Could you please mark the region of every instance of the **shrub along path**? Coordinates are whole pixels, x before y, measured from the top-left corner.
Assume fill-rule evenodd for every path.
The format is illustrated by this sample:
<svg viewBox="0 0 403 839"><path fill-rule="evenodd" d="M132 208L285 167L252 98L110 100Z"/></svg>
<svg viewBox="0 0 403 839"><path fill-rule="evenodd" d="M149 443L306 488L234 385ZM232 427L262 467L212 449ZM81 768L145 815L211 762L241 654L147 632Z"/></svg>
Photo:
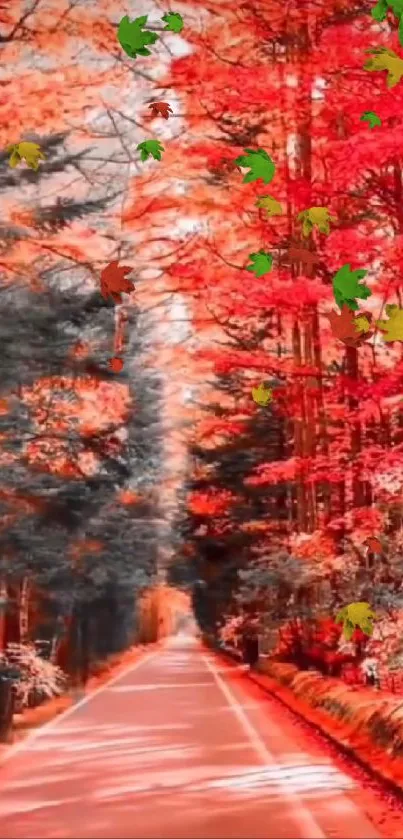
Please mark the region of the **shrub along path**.
<svg viewBox="0 0 403 839"><path fill-rule="evenodd" d="M249 676L254 681L277 696L293 710L300 714L345 748L351 750L361 762L382 778L395 786L403 793L403 705L401 697L383 691L379 692L371 688L349 686L337 679L326 677L315 671L300 671L292 664L263 661Z"/></svg>

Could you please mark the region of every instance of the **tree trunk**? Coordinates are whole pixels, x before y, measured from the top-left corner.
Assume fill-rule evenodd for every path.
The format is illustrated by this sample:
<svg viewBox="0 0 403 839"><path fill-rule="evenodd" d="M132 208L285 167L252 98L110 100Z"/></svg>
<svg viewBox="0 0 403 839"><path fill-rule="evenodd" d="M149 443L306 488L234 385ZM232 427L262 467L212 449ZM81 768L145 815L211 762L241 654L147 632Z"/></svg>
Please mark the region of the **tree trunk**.
<svg viewBox="0 0 403 839"><path fill-rule="evenodd" d="M296 64L296 71L300 80L299 88L301 92L298 104L298 121L296 127L296 150L295 173L297 177L303 178L307 189L307 207L311 202L312 164L311 131L312 127L312 114L311 91L312 85L311 72L307 64L311 48L307 19L304 20L298 33L299 47L295 50L291 46L289 58ZM301 415L296 422L295 433L295 455L303 459L315 455L316 445L316 423L314 397L304 376L299 381ZM316 528L316 491L314 486L307 484L304 466L297 482L298 525L300 530L311 532ZM314 314L311 307L303 312L303 345L301 341L301 331L298 323L294 323L293 338L294 361L298 365L305 364L314 365L313 342L313 324ZM303 270L309 276L313 276L313 267Z"/></svg>
<svg viewBox="0 0 403 839"><path fill-rule="evenodd" d="M19 642L22 644L27 644L29 639L29 607L30 585L30 581L28 576L25 576L21 582L19 600Z"/></svg>
<svg viewBox="0 0 403 839"><path fill-rule="evenodd" d="M0 578L0 651L4 650L5 644L6 620L7 609L8 599L8 591L6 582L4 578Z"/></svg>
<svg viewBox="0 0 403 839"><path fill-rule="evenodd" d="M349 411L354 414L354 419L349 424L351 428L351 442L352 480L353 506L358 507L371 503L371 488L368 482L362 481L360 477L361 470L357 461L362 448L362 433L361 424L358 415L359 403L356 397L351 394L351 387L348 402ZM358 378L358 355L356 347L347 347L346 354L346 368L349 379L356 381Z"/></svg>
<svg viewBox="0 0 403 839"><path fill-rule="evenodd" d="M300 413L294 418L294 439L295 455L303 464L304 450L305 411L304 400L304 387L301 377L298 381L298 389L299 399L295 411ZM296 496L297 504L297 518L298 528L300 532L306 532L308 523L304 474L303 467L299 471L297 478ZM295 365L300 366L302 361L301 356L301 338L299 324L295 320L293 328L293 356Z"/></svg>

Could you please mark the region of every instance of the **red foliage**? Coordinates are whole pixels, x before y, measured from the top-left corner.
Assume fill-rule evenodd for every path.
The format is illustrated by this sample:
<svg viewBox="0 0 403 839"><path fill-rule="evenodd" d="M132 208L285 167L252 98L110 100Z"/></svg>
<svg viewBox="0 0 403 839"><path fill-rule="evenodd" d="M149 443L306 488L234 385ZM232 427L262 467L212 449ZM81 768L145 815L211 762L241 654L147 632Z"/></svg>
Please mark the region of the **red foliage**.
<svg viewBox="0 0 403 839"><path fill-rule="evenodd" d="M218 516L225 514L229 509L234 499L233 494L227 491L222 491L218 493L210 492L212 493L193 492L188 498L188 502L189 510L195 515L203 517Z"/></svg>

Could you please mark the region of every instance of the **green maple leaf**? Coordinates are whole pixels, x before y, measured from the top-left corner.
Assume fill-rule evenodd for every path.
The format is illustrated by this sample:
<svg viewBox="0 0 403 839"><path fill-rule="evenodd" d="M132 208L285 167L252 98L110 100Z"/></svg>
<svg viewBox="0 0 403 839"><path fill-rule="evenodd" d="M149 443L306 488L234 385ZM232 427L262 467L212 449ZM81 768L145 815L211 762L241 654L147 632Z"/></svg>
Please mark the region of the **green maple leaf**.
<svg viewBox="0 0 403 839"><path fill-rule="evenodd" d="M383 47L377 47L365 51L372 56L364 66L364 69L370 72L381 71L387 71L387 87L391 88L397 85L403 75L403 61L395 52Z"/></svg>
<svg viewBox="0 0 403 839"><path fill-rule="evenodd" d="M403 45L403 0L379 0L376 5L371 11L371 15L376 21L380 22L384 21L387 16L388 9L392 10L399 21L398 33L400 45Z"/></svg>
<svg viewBox="0 0 403 839"><path fill-rule="evenodd" d="M381 22L386 18L388 9L391 9L398 18L403 14L403 0L379 0L375 6L371 11L371 15L376 21Z"/></svg>
<svg viewBox="0 0 403 839"><path fill-rule="evenodd" d="M184 24L183 19L179 13L175 12L171 12L165 14L162 19L167 25L165 26L164 31L171 31L178 34L182 31Z"/></svg>
<svg viewBox="0 0 403 839"><path fill-rule="evenodd" d="M268 253L263 250L258 251L260 252L253 253L249 255L249 259L251 260L251 264L246 267L246 270L254 273L256 277L260 277L271 271L273 262L273 258L271 254Z"/></svg>
<svg viewBox="0 0 403 839"><path fill-rule="evenodd" d="M147 56L152 53L146 47L155 43L159 37L156 33L143 29L147 22L147 15L136 18L133 22L129 18L126 14L120 21L117 34L117 38L123 49L129 57L134 58L138 55Z"/></svg>
<svg viewBox="0 0 403 839"><path fill-rule="evenodd" d="M389 4L388 0L378 0L377 4L371 11L371 15L376 21L381 22L386 18Z"/></svg>
<svg viewBox="0 0 403 839"><path fill-rule="evenodd" d="M371 129L377 126L381 126L382 122L375 112L371 111L366 111L361 115L360 120L364 122L368 122L369 126Z"/></svg>
<svg viewBox="0 0 403 839"><path fill-rule="evenodd" d="M333 278L333 291L336 302L341 310L344 304L348 306L353 311L359 308L355 298L366 300L372 294L371 290L364 284L360 285L360 281L367 275L367 270L359 269L351 271L350 264L348 263L340 268Z"/></svg>
<svg viewBox="0 0 403 839"><path fill-rule="evenodd" d="M249 168L250 172L245 175L243 179L243 183L250 183L262 179L265 184L270 183L274 176L276 167L270 156L262 149L253 150L251 149L244 149L245 154L238 157L234 160L235 165L245 168Z"/></svg>
<svg viewBox="0 0 403 839"><path fill-rule="evenodd" d="M144 141L137 146L137 151L141 151L141 161L143 162L147 160L151 156L156 160L161 160L161 154L164 150L164 148L159 141L153 139Z"/></svg>

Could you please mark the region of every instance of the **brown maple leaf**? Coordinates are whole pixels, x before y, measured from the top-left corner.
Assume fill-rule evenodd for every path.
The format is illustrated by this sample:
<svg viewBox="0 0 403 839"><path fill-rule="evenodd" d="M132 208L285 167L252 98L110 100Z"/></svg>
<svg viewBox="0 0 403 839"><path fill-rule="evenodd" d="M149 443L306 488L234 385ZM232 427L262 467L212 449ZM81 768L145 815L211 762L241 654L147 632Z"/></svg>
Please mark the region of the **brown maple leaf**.
<svg viewBox="0 0 403 839"><path fill-rule="evenodd" d="M305 248L293 247L288 248L288 256L291 262L298 262L305 263L311 266L320 262L320 257L315 253Z"/></svg>
<svg viewBox="0 0 403 839"><path fill-rule="evenodd" d="M110 296L115 303L122 303L122 293L131 293L135 288L133 282L127 279L126 275L132 272L133 268L126 266L119 266L119 262L116 260L109 263L101 273L100 283L102 296L106 299Z"/></svg>
<svg viewBox="0 0 403 839"><path fill-rule="evenodd" d="M364 543L372 552L377 554L381 554L383 551L382 545L380 541L377 537L368 537Z"/></svg>
<svg viewBox="0 0 403 839"><path fill-rule="evenodd" d="M365 331L356 323L357 315L344 303L340 315L336 312L332 312L325 316L329 319L333 335L348 346L355 347L360 345L370 337L371 331ZM369 324L371 319L371 314L364 314ZM364 315L360 313L361 319Z"/></svg>
<svg viewBox="0 0 403 839"><path fill-rule="evenodd" d="M150 110L152 108L152 116L155 117L160 116L166 119L170 118L169 117L169 113L173 113L171 106L165 102L154 102L149 105Z"/></svg>

